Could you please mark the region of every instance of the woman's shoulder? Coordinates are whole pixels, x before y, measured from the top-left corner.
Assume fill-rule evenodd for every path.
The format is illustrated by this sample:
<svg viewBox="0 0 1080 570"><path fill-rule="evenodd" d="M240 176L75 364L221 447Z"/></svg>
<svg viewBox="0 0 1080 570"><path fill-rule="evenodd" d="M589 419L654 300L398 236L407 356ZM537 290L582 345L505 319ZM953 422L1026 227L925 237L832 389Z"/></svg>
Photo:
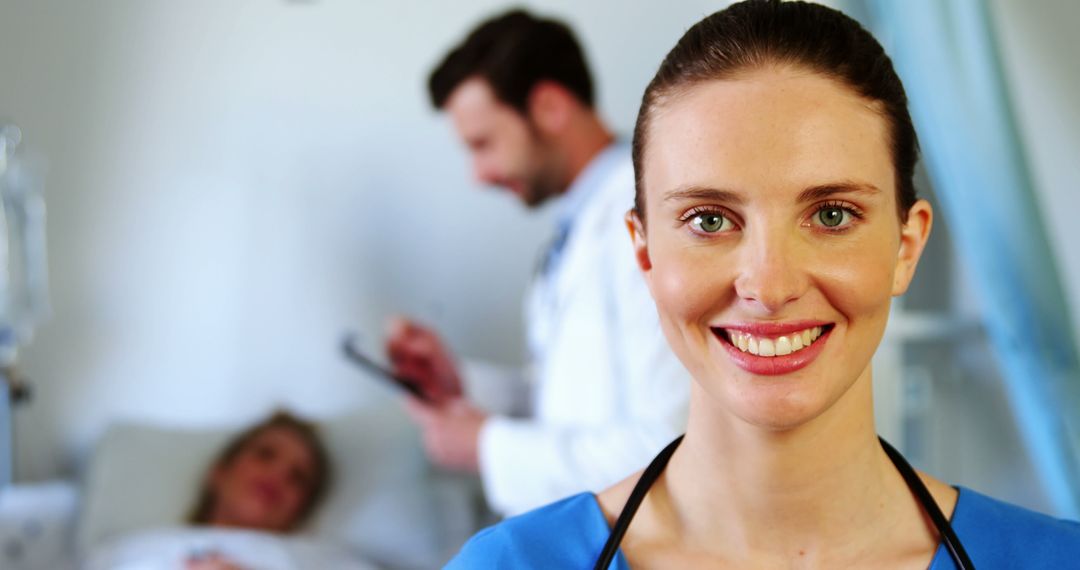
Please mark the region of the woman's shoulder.
<svg viewBox="0 0 1080 570"><path fill-rule="evenodd" d="M608 525L592 493L581 493L518 516L512 517L479 532L468 541L447 567L451 569L478 568L547 568L588 566L598 554L608 536Z"/></svg>
<svg viewBox="0 0 1080 570"><path fill-rule="evenodd" d="M995 567L1023 561L1027 564L1036 564L1040 567L1066 567L1080 562L1080 523L1056 518L1001 501L962 487L952 522L954 529L977 566Z"/></svg>

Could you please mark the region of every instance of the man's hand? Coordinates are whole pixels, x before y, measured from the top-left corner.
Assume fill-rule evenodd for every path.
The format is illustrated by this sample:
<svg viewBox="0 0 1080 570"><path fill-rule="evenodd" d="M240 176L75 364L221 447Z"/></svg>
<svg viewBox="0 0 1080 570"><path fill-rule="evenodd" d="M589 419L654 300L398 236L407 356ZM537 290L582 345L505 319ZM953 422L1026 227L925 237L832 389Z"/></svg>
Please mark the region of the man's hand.
<svg viewBox="0 0 1080 570"><path fill-rule="evenodd" d="M420 389L436 403L442 403L450 399L462 396L462 387L455 363L449 351L435 332L403 317L395 317L388 322L386 337L386 351L395 373L417 381L420 385Z"/></svg>
<svg viewBox="0 0 1080 570"><path fill-rule="evenodd" d="M429 405L417 399L409 397L406 404L407 413L421 428L427 454L433 462L445 468L461 471L479 472L478 450L480 431L488 416L462 398L451 399L441 404Z"/></svg>

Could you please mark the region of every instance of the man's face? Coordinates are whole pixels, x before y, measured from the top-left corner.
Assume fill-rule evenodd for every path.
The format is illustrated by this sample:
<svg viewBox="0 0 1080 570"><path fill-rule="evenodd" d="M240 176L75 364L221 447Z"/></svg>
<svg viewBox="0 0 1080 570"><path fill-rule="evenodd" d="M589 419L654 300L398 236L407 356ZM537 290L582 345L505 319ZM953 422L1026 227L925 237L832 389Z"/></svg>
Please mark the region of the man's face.
<svg viewBox="0 0 1080 570"><path fill-rule="evenodd" d="M549 197L558 194L563 190L552 145L547 143L528 118L512 107L499 100L488 82L480 77L465 81L452 92L444 107L451 119L458 134L470 153L475 177L478 181L507 189L529 207L537 206Z"/></svg>

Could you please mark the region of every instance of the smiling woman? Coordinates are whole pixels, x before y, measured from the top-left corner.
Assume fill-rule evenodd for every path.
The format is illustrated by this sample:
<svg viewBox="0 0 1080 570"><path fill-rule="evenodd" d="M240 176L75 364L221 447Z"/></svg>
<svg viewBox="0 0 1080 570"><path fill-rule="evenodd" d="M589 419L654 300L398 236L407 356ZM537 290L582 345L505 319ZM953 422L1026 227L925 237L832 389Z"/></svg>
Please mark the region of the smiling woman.
<svg viewBox="0 0 1080 570"><path fill-rule="evenodd" d="M889 150L889 129L881 114L847 86L800 66L776 63L741 72L736 78L702 82L678 96L665 98L647 128L646 150L639 165L642 214L632 214L636 253L657 304L669 342L712 401L753 425L791 428L827 412L845 395L847 404L863 409L870 398L870 360L885 330L891 298L906 291L930 228L931 210L924 200L911 204L903 224L897 214L894 169ZM762 375L785 375L784 382L761 382ZM725 120L701 121L711 115ZM793 351L797 337L802 350Z"/></svg>
<svg viewBox="0 0 1080 570"><path fill-rule="evenodd" d="M667 341L694 377L688 429L645 470L597 495L583 494L505 522L476 536L456 559L457 567L673 567L684 568L805 567L965 568L1069 566L1080 554L1080 526L1020 509L918 473L874 432L871 359L881 342L893 298L908 290L934 218L928 202L916 198L912 177L918 149L903 88L881 46L853 20L819 4L750 0L709 16L689 30L668 55L644 95L633 142L638 196L627 218L636 259L652 293Z"/></svg>

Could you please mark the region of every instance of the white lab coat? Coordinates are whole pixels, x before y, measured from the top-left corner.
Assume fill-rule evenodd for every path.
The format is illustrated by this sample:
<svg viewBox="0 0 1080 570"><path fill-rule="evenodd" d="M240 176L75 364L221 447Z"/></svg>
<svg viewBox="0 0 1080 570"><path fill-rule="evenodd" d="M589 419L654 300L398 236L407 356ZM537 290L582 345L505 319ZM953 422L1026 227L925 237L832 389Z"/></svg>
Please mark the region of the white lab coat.
<svg viewBox="0 0 1080 570"><path fill-rule="evenodd" d="M533 361L524 376L532 385L532 416L526 420L492 416L481 432L479 451L482 482L488 503L504 515L516 514L581 491L600 491L646 465L663 446L685 430L690 376L671 351L659 326L655 306L635 261L623 216L633 203L634 176L626 146L614 146L605 152L612 153L603 175L578 213L556 269L534 281L526 303L526 324L534 349Z"/></svg>

